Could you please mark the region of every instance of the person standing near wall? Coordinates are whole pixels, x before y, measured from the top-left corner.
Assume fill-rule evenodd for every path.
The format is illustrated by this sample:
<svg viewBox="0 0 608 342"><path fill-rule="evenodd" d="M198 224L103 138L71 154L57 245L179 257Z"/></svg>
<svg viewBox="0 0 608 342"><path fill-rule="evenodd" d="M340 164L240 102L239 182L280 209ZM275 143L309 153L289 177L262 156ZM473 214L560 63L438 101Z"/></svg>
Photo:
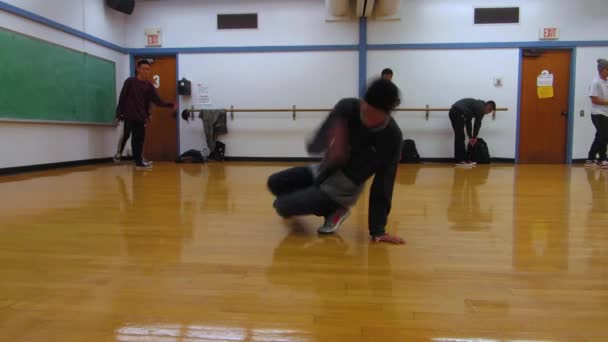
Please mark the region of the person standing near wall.
<svg viewBox="0 0 608 342"><path fill-rule="evenodd" d="M600 165L602 169L608 169L607 153L608 135L608 60L604 59L597 59L598 76L592 82L590 88L590 98L592 103L591 112L591 119L596 129L595 137L590 149L585 166L595 166ZM598 162L594 161L597 155L599 155Z"/></svg>
<svg viewBox="0 0 608 342"><path fill-rule="evenodd" d="M142 157L145 138L145 126L149 119L149 108L151 102L161 107L171 108L175 111L177 107L175 103L163 101L159 96L153 84L148 79L150 68L150 63L146 60L140 60L137 64L137 76L128 78L125 82L121 91L116 112L116 116L117 120L124 120L124 127L125 133L132 132L131 143L134 161L137 169L149 169L152 167L151 163L144 163L143 156Z"/></svg>
<svg viewBox="0 0 608 342"><path fill-rule="evenodd" d="M393 76L393 72L390 68L386 68L382 70L381 74L381 78L391 81L392 81Z"/></svg>
<svg viewBox="0 0 608 342"><path fill-rule="evenodd" d="M477 138L482 122L483 116L495 110L496 106L495 101L485 101L468 98L460 100L453 104L449 112L449 115L455 135L454 144L454 158L457 167L470 167L475 164L470 161L466 160L465 133L466 126L466 133L469 138L469 145L474 146L477 142ZM476 121L472 130L472 124L473 119Z"/></svg>

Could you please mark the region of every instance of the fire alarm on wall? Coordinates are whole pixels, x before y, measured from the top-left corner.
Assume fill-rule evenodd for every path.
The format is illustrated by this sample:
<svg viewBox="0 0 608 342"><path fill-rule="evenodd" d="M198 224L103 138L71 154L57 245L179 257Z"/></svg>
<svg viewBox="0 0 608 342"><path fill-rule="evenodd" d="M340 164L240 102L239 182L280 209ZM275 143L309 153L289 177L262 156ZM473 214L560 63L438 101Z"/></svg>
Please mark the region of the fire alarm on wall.
<svg viewBox="0 0 608 342"><path fill-rule="evenodd" d="M495 77L494 76L493 83L495 87L502 87L503 85L503 77L499 76L500 77Z"/></svg>

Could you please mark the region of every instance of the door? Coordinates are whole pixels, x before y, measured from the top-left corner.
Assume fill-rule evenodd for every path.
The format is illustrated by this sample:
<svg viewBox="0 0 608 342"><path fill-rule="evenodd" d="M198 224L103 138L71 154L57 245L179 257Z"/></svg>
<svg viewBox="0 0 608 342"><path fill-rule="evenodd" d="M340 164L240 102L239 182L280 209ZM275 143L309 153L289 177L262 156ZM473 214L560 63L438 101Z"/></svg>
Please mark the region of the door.
<svg viewBox="0 0 608 342"><path fill-rule="evenodd" d="M159 107L152 104L150 110L151 115L150 120L146 127L146 135L144 149L144 157L149 160L158 161L173 161L178 157L177 136L177 115L172 109ZM146 57L140 56L135 59L147 58L151 62L150 67L150 80L154 85L160 97L165 101L176 102L177 100L176 56L166 56Z"/></svg>
<svg viewBox="0 0 608 342"><path fill-rule="evenodd" d="M558 164L566 162L566 153L568 118L571 50L524 50L523 54L520 115L519 126L519 145L518 158L520 163L531 163ZM553 94L539 91L539 80L545 88L540 90L546 90L551 79L550 75L552 75ZM539 77L545 70L549 73L548 77Z"/></svg>

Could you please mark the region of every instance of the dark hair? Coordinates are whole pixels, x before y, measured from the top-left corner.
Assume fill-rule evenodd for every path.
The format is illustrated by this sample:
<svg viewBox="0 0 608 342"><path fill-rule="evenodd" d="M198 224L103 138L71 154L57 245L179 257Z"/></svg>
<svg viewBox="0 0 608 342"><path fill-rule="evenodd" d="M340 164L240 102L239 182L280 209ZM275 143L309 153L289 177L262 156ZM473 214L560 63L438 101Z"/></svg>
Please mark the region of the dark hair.
<svg viewBox="0 0 608 342"><path fill-rule="evenodd" d="M486 101L485 104L490 106L491 110L494 111L496 110L496 105L494 101L490 100L488 101Z"/></svg>
<svg viewBox="0 0 608 342"><path fill-rule="evenodd" d="M368 87L365 93L364 98L365 102L366 102L373 107L383 110L390 114L390 112L396 108L400 103L400 92L398 87L392 82L388 80L380 78L373 81Z"/></svg>
<svg viewBox="0 0 608 342"><path fill-rule="evenodd" d="M148 60L144 59L141 60L140 59L137 63L137 65L138 69L141 65L147 64L145 65L150 65L150 62Z"/></svg>
<svg viewBox="0 0 608 342"><path fill-rule="evenodd" d="M381 76L388 75L393 75L393 71L389 68L386 68L382 70L381 75Z"/></svg>

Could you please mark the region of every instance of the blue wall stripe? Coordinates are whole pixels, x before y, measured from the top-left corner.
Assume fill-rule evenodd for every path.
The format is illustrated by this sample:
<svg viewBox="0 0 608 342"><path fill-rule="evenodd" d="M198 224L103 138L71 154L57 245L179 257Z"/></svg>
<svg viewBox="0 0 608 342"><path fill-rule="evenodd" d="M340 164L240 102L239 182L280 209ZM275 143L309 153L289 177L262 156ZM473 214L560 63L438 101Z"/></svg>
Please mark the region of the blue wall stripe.
<svg viewBox="0 0 608 342"><path fill-rule="evenodd" d="M132 53L130 56L130 76L133 77L134 77L136 73L135 57Z"/></svg>
<svg viewBox="0 0 608 342"><path fill-rule="evenodd" d="M576 57L577 51L575 47L571 51L570 79L569 90L568 122L567 135L567 140L566 144L567 148L566 159L566 163L571 164L572 162L573 145L574 141L573 142L574 119L576 115L575 110L575 97L576 75Z"/></svg>
<svg viewBox="0 0 608 342"><path fill-rule="evenodd" d="M128 52L134 54L174 54L178 53L182 54L193 53L249 53L272 52L296 52L319 51L356 51L360 47L357 45L296 45L292 46L245 46L223 47L192 47L170 48L138 48L128 49Z"/></svg>
<svg viewBox="0 0 608 342"><path fill-rule="evenodd" d="M6 3L7 2L0 1L0 9L13 14L33 21L61 31L100 45L122 53L128 53L128 49L96 37L84 32L77 30L65 25L28 11L22 9Z"/></svg>
<svg viewBox="0 0 608 342"><path fill-rule="evenodd" d="M180 96L178 93L175 100L177 105L176 127L177 133L176 139L177 139L178 156L180 156L182 152L181 151L180 127L181 123L180 108ZM177 54L175 55L176 63L176 79L178 83L180 79L179 59L179 55Z"/></svg>
<svg viewBox="0 0 608 342"><path fill-rule="evenodd" d="M519 153L520 131L520 127L521 105L522 90L523 58L523 49L520 49L519 52L518 76L518 80L517 97L516 120L516 126L515 149L515 163L519 163Z"/></svg>
<svg viewBox="0 0 608 342"><path fill-rule="evenodd" d="M608 41L602 40L600 41L533 41L511 42L480 42L458 43L428 43L406 44L370 44L367 46L368 50L405 50L428 49L477 49L500 48L562 48L585 47L598 47L608 46Z"/></svg>
<svg viewBox="0 0 608 342"><path fill-rule="evenodd" d="M547 49L556 48L595 47L604 47L608 46L608 41L540 41L518 42L491 42L469 43L431 43L409 44L367 44L367 22L366 18L360 18L359 27L359 37L360 43L356 45L305 45L283 46L234 46L212 47L140 48L134 48L126 49L128 53L137 54L164 54L173 55L178 53L182 54L195 53L250 53L273 52L297 52L320 51L357 51L361 54L367 55L367 50L415 50L426 49L430 50L445 49L480 49L503 48L543 48Z"/></svg>
<svg viewBox="0 0 608 342"><path fill-rule="evenodd" d="M367 64L367 18L361 17L359 20L359 43L358 47L359 59L359 96L363 97L365 93L366 84Z"/></svg>

